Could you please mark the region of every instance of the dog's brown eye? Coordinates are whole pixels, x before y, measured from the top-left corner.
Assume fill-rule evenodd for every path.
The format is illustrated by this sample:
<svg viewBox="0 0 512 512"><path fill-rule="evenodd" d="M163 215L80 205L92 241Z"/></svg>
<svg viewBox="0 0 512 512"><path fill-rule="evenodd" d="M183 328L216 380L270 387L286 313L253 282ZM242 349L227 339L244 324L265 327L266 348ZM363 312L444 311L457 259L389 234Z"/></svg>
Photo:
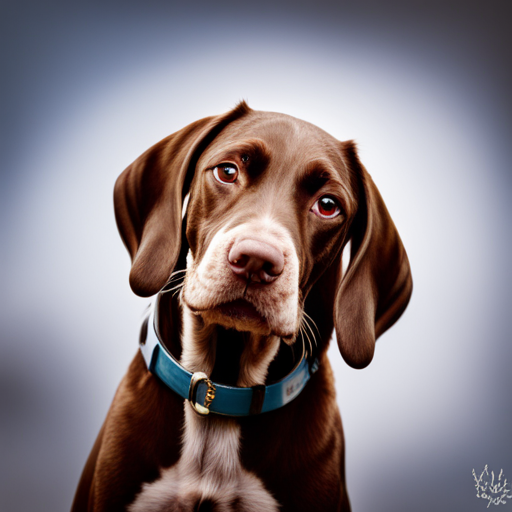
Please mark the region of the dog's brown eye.
<svg viewBox="0 0 512 512"><path fill-rule="evenodd" d="M313 206L312 210L318 217L329 219L334 218L341 213L341 209L336 200L329 196L323 196L319 198Z"/></svg>
<svg viewBox="0 0 512 512"><path fill-rule="evenodd" d="M238 175L238 171L237 167L231 164L222 164L215 167L213 170L214 177L220 182L223 183L231 184L236 182Z"/></svg>

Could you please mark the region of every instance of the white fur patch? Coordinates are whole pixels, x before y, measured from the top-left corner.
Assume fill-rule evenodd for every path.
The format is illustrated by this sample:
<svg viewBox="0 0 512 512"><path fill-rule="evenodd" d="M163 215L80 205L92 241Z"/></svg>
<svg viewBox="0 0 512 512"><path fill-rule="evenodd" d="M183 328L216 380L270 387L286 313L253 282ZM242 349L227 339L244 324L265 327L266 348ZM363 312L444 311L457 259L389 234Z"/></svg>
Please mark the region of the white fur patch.
<svg viewBox="0 0 512 512"><path fill-rule="evenodd" d="M299 300L299 261L289 232L272 219L268 214L260 218L235 227L229 230L220 229L213 238L200 262L196 262L190 255L187 261L187 272L182 295L184 302L196 311L203 312L206 321L211 310L220 304L242 299L248 300L267 321L266 329L261 326L248 325L246 329L236 323L236 319L214 317L214 320L229 328L285 337L292 337L298 330L301 315L298 304ZM284 258L284 268L280 276L272 283L263 287L246 287L244 282L235 275L228 264L228 253L236 240L247 237L248 232L251 238L269 243L282 251Z"/></svg>
<svg viewBox="0 0 512 512"><path fill-rule="evenodd" d="M150 484L144 484L141 492L132 505L128 508L129 512L161 512L173 510L184 512L193 512L201 501L208 500L215 502L215 510L219 512L230 512L234 503L238 503L239 508L245 512L278 512L278 504L256 476L243 469L240 463L239 456L240 428L234 420L219 418L199 417L185 401L185 423L184 444L181 458L175 466L162 471L160 479Z"/></svg>

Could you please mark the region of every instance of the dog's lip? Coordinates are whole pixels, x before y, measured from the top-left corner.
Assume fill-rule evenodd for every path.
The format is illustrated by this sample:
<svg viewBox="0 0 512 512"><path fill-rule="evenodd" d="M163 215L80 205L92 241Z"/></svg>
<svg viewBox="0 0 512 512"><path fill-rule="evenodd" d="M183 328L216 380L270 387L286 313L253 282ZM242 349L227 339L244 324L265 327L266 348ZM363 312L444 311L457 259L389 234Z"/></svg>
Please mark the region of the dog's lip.
<svg viewBox="0 0 512 512"><path fill-rule="evenodd" d="M266 319L256 308L252 303L244 299L237 299L230 301L224 302L208 308L197 308L187 304L190 310L194 313L200 314L209 311L216 310L226 316L243 320L255 320L261 323L268 323Z"/></svg>
<svg viewBox="0 0 512 512"><path fill-rule="evenodd" d="M263 323L267 323L265 317L259 313L254 305L245 299L237 299L232 301L226 302L215 307L223 314L230 317L240 319L255 320Z"/></svg>
<svg viewBox="0 0 512 512"><path fill-rule="evenodd" d="M215 310L226 316L244 321L249 321L253 323L258 323L262 326L265 325L270 329L269 334L277 336L285 340L293 340L297 334L296 332L287 332L283 331L278 328L272 328L265 316L258 312L258 311L254 305L245 299L237 299L235 300L229 301L207 308L200 308L194 307L189 304L186 305L192 313L200 315L209 311L213 311Z"/></svg>

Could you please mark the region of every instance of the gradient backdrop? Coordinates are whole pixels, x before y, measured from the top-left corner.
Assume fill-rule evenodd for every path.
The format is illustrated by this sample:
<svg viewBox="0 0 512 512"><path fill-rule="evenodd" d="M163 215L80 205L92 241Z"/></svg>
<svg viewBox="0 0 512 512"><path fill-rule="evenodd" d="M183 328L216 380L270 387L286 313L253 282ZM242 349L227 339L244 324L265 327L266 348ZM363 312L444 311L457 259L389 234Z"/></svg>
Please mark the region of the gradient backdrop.
<svg viewBox="0 0 512 512"><path fill-rule="evenodd" d="M340 139L356 139L361 158L379 187L407 248L416 282L412 300L402 320L379 340L373 364L360 372L345 366L334 343L331 350L345 432L348 485L354 512L484 511L487 503L477 498L471 470L482 471L485 465L512 480L512 460L511 229L511 14L511 2L403 1L187 2L39 2L31 0L1 3L2 103L0 222L1 229L0 388L1 449L0 504L1 511L68 511L80 473L120 380L135 352L141 315L147 301L133 296L128 284L129 259L115 227L112 203L113 183L122 170L152 144L198 118L227 111L243 98L255 109L284 112L316 124ZM497 510L512 510L510 501Z"/></svg>

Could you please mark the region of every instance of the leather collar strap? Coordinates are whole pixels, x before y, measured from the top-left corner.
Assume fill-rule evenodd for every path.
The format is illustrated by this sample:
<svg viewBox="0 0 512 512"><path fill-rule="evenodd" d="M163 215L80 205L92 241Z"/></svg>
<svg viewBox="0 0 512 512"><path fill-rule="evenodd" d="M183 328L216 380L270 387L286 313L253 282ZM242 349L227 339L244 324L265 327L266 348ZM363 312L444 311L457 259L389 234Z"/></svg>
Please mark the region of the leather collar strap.
<svg viewBox="0 0 512 512"><path fill-rule="evenodd" d="M205 415L210 412L222 415L233 416L247 416L275 410L289 403L301 393L311 376L319 368L317 359L309 363L303 351L302 357L290 374L276 383L266 386L262 385L248 388L229 386L212 382L204 373L191 373L182 366L163 345L158 334L155 318L155 312L158 302L158 297L147 319L147 327L141 334L141 340L140 349L149 371L156 375L172 390L185 399L189 400L194 410L200 414Z"/></svg>

